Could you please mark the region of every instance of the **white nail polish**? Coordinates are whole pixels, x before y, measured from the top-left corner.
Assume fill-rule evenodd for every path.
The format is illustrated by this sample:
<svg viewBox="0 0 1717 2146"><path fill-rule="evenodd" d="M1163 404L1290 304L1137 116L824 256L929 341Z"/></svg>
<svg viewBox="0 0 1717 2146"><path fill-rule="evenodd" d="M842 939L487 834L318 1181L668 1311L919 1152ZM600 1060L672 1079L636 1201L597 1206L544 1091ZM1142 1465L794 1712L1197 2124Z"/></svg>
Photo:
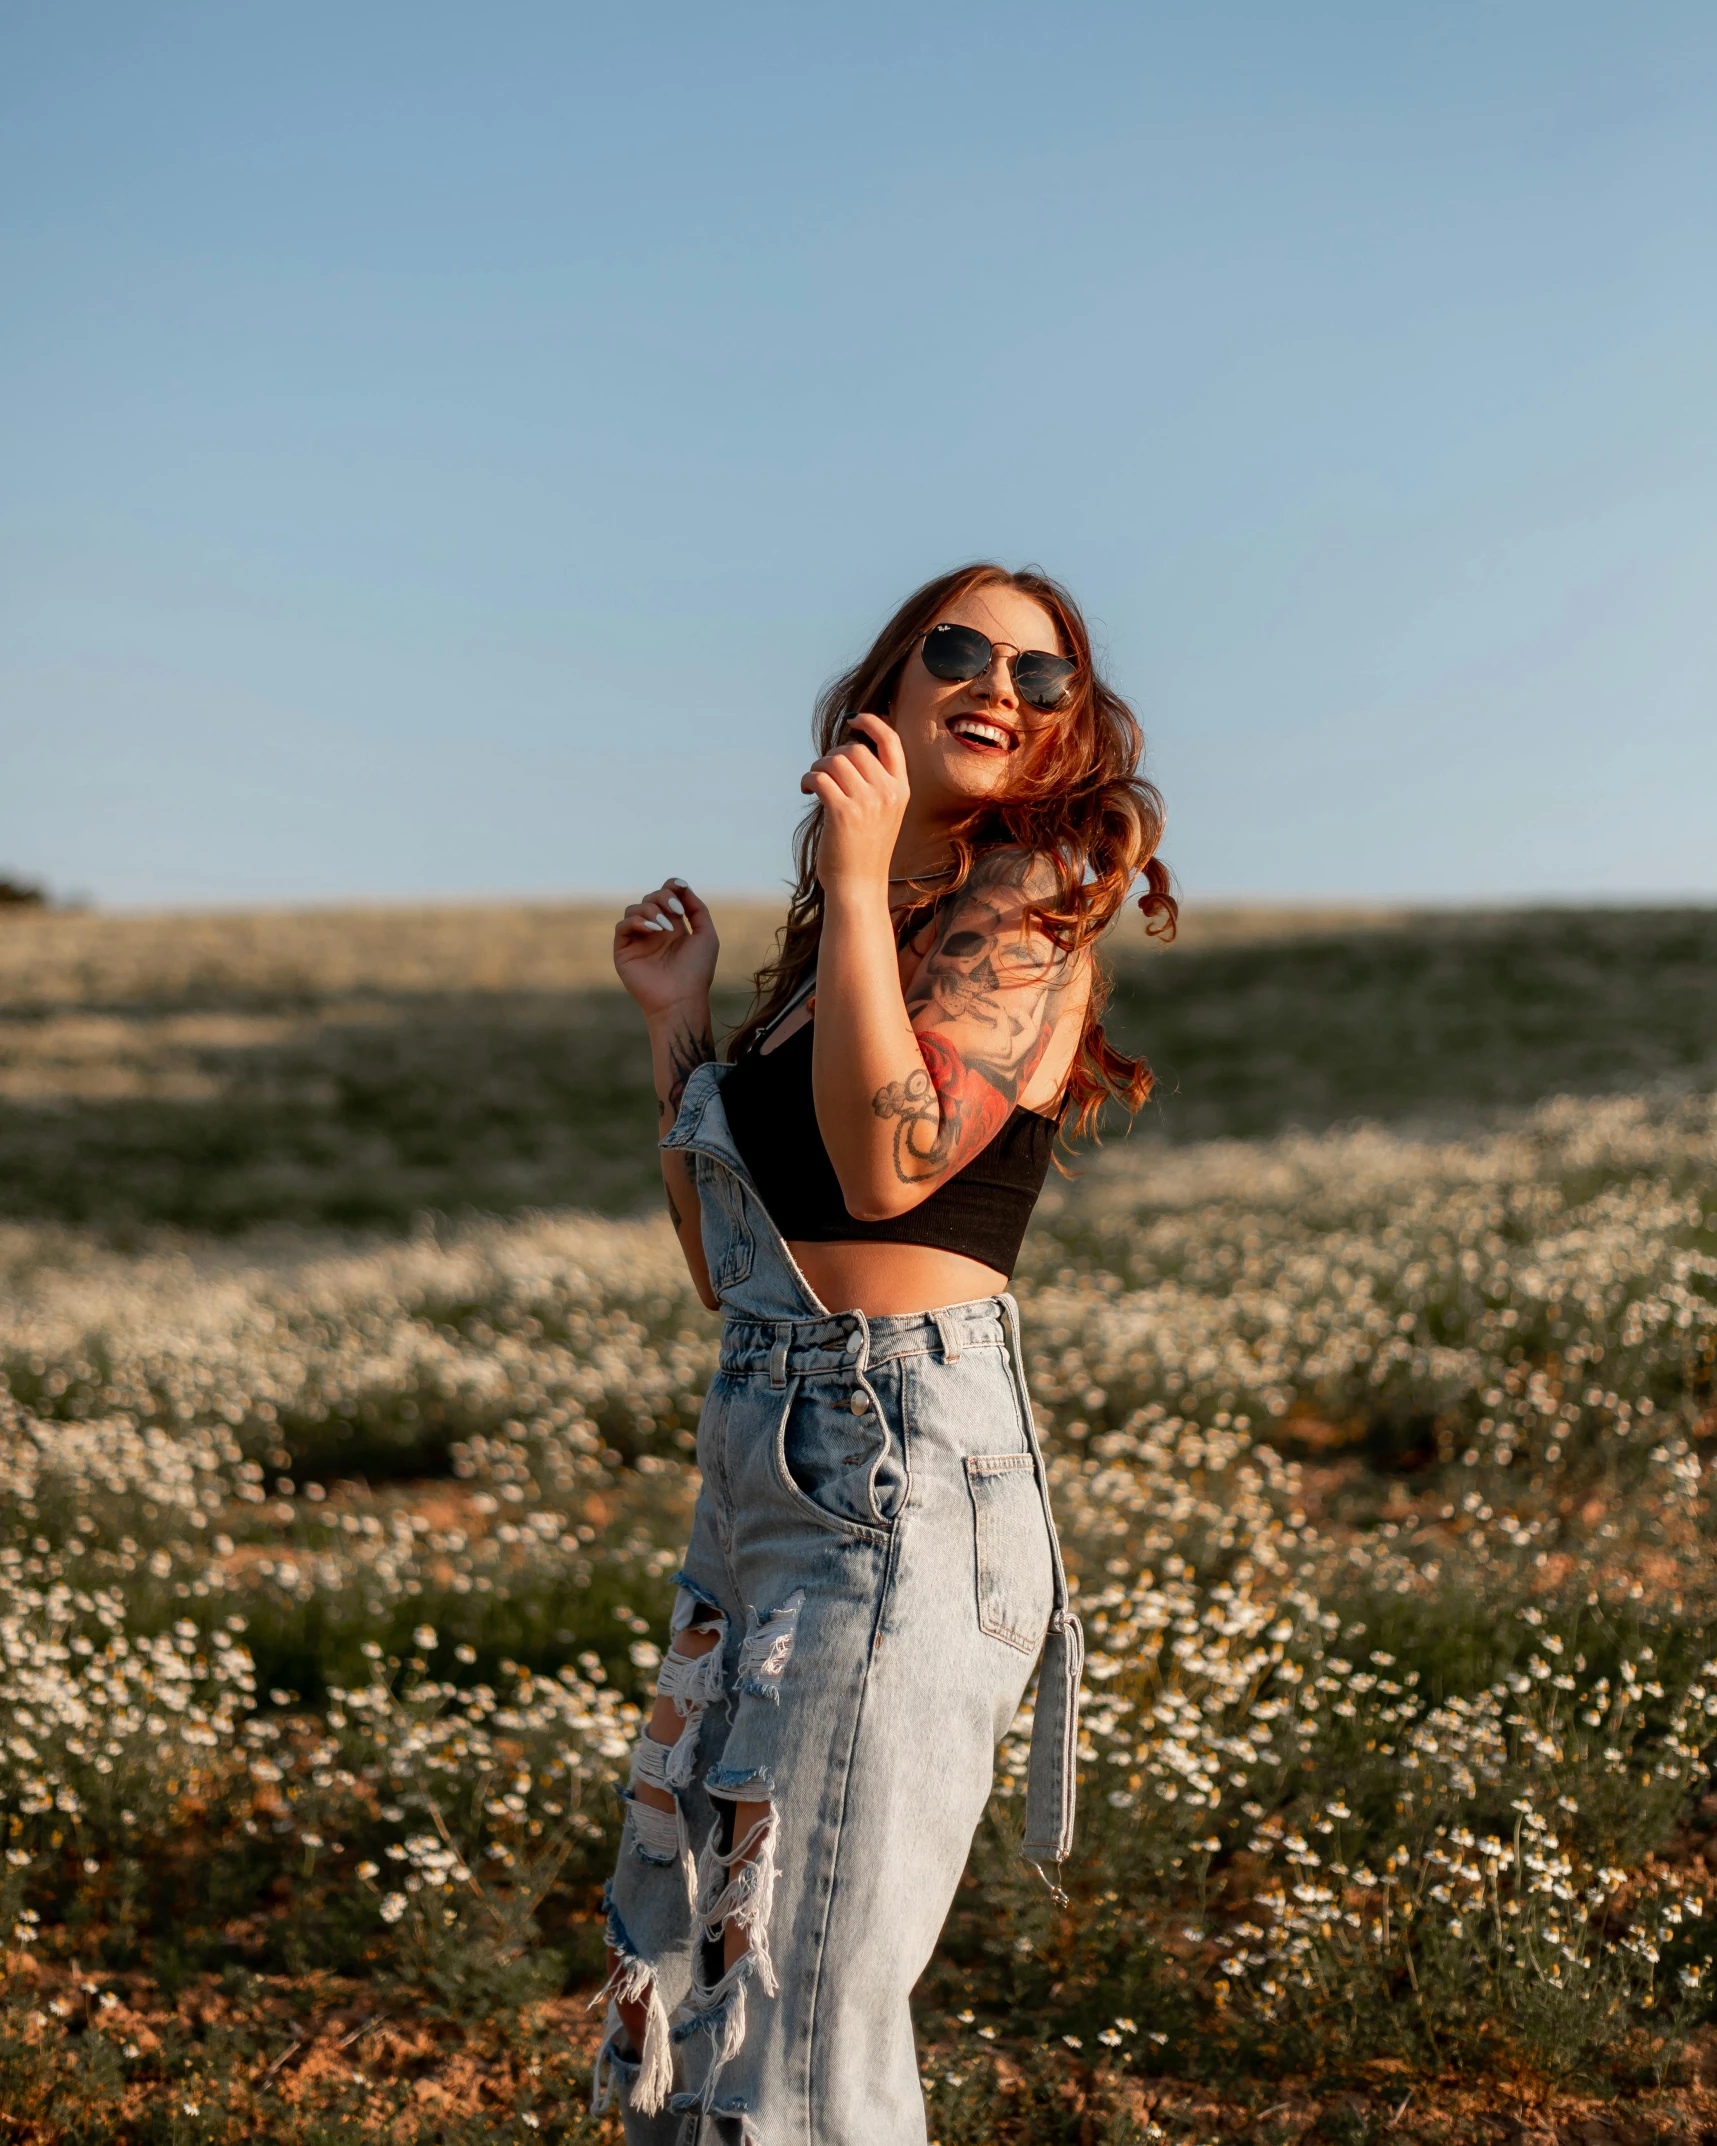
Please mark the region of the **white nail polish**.
<svg viewBox="0 0 1717 2146"><path fill-rule="evenodd" d="M676 897L670 896L667 903L668 908L676 915L683 918L686 914L685 905Z"/></svg>

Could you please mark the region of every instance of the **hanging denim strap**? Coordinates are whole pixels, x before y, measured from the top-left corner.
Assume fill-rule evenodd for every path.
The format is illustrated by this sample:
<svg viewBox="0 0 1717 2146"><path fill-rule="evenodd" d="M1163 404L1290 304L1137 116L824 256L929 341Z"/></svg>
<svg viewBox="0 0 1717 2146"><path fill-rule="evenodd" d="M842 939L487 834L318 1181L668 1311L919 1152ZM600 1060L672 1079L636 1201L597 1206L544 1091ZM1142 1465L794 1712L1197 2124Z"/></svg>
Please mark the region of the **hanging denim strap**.
<svg viewBox="0 0 1717 2146"><path fill-rule="evenodd" d="M1007 1313L1010 1357L1051 1546L1054 1590L1049 1629L1040 1661L1027 1780L1026 1820L1022 1854L1036 1865L1062 1863L1071 1851L1075 1816L1079 1709L1085 1643L1080 1620L1070 1607L1064 1566L1050 1502L1046 1465L1036 1431L1025 1374L1017 1307L1011 1294L999 1298Z"/></svg>
<svg viewBox="0 0 1717 2146"><path fill-rule="evenodd" d="M733 1138L720 1095L721 1083L735 1070L730 1065L705 1062L688 1077L676 1121L659 1146L696 1159L702 1241L711 1281L725 1316L777 1322L828 1318L829 1314L801 1272L769 1214ZM781 1383L772 1364L772 1381Z"/></svg>

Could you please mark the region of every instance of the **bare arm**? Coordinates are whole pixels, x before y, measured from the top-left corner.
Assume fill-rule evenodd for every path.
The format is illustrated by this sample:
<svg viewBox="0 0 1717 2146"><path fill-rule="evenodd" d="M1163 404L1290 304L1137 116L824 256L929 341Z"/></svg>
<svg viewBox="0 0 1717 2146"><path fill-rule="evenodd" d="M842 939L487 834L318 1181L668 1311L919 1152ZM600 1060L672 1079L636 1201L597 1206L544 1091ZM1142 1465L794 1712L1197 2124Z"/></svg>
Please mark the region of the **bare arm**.
<svg viewBox="0 0 1717 2146"><path fill-rule="evenodd" d="M907 998L901 988L888 896L888 860L907 797L903 756L891 730L872 717L860 718L878 750L856 746L826 757L808 779L827 811L818 866L825 896L813 1049L813 1087L819 1124L849 1212L861 1220L888 1219L916 1207L995 1136L1044 1058L1082 971L1027 921L1032 900L1053 893L1050 867L1014 851L983 858L945 918Z"/></svg>
<svg viewBox="0 0 1717 2146"><path fill-rule="evenodd" d="M871 1112L890 1130L892 1171L900 1186L918 1189L897 1212L918 1203L994 1138L1023 1096L1075 1002L1085 962L1066 955L1028 918L1032 899L1053 899L1055 878L1046 862L1013 850L982 857L940 921L938 934L904 997L923 1067L879 1087L869 1098Z"/></svg>
<svg viewBox="0 0 1717 2146"><path fill-rule="evenodd" d="M645 1013L650 1040L659 1134L671 1129L690 1073L715 1057L709 997L719 943L708 910L682 881L669 881L655 894L628 908L616 929L614 960L621 980ZM711 1310L718 1308L702 1246L700 1205L691 1169L682 1153L659 1151L668 1211L699 1299Z"/></svg>

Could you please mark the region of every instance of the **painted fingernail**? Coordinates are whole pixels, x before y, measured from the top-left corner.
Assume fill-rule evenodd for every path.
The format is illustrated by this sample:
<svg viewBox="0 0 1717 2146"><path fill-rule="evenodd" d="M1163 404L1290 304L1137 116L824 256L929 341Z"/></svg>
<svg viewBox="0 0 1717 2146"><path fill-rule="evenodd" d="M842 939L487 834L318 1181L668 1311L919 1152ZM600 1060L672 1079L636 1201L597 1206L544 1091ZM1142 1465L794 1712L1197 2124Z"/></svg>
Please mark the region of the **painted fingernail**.
<svg viewBox="0 0 1717 2146"><path fill-rule="evenodd" d="M670 896L667 903L668 908L677 916L683 917L687 914L683 903L676 897Z"/></svg>
<svg viewBox="0 0 1717 2146"><path fill-rule="evenodd" d="M688 884L682 878L670 877L665 884L678 888L683 891L687 890Z"/></svg>

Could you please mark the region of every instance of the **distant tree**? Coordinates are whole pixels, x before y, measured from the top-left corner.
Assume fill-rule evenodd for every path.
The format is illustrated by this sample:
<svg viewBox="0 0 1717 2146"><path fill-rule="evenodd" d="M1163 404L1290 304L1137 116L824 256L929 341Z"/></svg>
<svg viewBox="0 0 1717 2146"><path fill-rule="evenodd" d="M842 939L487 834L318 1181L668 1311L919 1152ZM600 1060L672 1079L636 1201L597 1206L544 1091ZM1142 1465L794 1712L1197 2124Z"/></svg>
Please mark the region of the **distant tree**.
<svg viewBox="0 0 1717 2146"><path fill-rule="evenodd" d="M46 905L46 891L37 885L0 873L0 911L23 908L40 908Z"/></svg>

